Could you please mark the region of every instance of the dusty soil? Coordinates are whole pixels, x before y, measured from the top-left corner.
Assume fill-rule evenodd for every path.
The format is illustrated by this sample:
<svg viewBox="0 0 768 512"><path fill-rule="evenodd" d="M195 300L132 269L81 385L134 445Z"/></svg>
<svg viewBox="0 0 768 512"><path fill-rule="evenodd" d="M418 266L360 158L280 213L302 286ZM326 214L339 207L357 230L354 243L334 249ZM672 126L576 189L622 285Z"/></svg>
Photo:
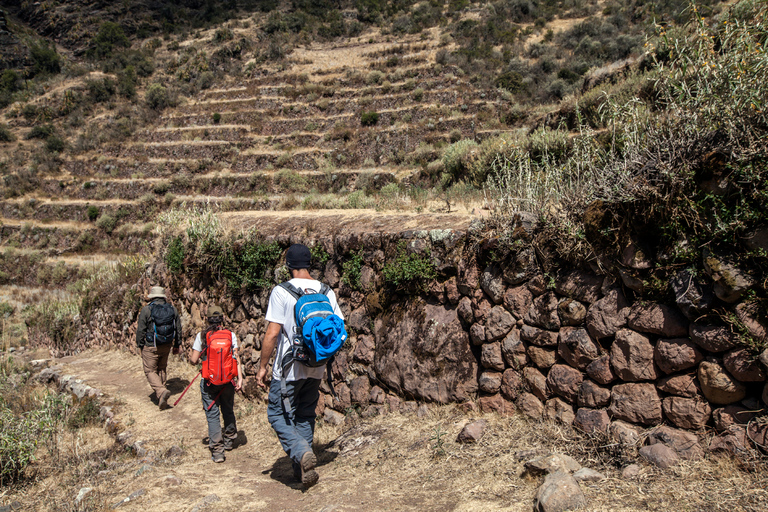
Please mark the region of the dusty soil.
<svg viewBox="0 0 768 512"><path fill-rule="evenodd" d="M0 506L18 502L24 511L106 511L133 495L117 509L128 511L229 511L233 510L312 511L530 511L536 492L543 479L526 474L523 463L541 453L568 453L585 466L604 473L606 480L581 485L591 511L677 510L759 511L768 509L768 473L763 455L743 460L712 454L697 462L687 461L663 471L639 460L635 447L621 448L606 439L582 436L568 427L530 420L518 414L510 417L461 411L457 406L430 406L420 414L393 413L362 419L355 410L348 411L346 424L334 427L319 419L315 435L315 450L318 456L319 485L307 490L293 480L290 464L268 423L263 396L248 400L238 395L235 407L241 442L222 465L211 462L205 439L207 432L197 380L176 407L162 412L150 399L150 389L143 374L139 357L122 350L93 350L53 362L103 392L102 402L112 403L124 435L130 435L128 446L138 441L148 453L137 455L116 442L100 425L60 434L58 463L43 453L36 465L38 476L24 485L0 491ZM169 364L169 385L174 403L196 372L195 368L175 356ZM487 421L486 431L478 443L467 445L455 442L465 423L481 418ZM638 477L622 478L621 469L632 462L642 465ZM87 486L94 489L78 507L73 504L78 492ZM174 444L184 451L176 457L166 453Z"/></svg>
<svg viewBox="0 0 768 512"><path fill-rule="evenodd" d="M99 486L99 495L105 505L113 504L144 488L145 494L120 506L120 510L189 511L213 493L221 499L210 504L203 510L295 510L299 511L404 510L508 510L529 509L529 492L522 495L520 504L500 503L492 496L480 500L471 493L464 495L463 486L452 486L430 468L431 452L427 449L421 478L380 471L376 463L361 455L366 449L366 439L374 439L393 427L376 427L342 448L330 445L347 427L332 427L319 420L316 432L315 449L319 459L320 484L307 491L293 479L290 464L268 424L264 400L236 398L240 446L228 454L224 464L212 463L206 442L207 428L201 404L198 378L175 408L162 412L150 399L151 391L143 375L140 358L126 352L98 350L56 361L65 367L64 373L78 376L104 393L106 401L115 401L116 416L131 436L131 442L139 441L148 452L145 457L136 459L133 466L118 468L94 482L82 482L83 486ZM174 356L169 365L169 386L173 394L169 403L174 403L195 374L195 368ZM399 430L416 418L398 415L389 418ZM163 455L173 444L184 449L182 457L167 458ZM171 476L180 479L180 485L165 485L165 478ZM420 440L412 449L420 452L425 442L423 431ZM76 496L79 489L71 489L70 495ZM418 461L402 461L411 466Z"/></svg>

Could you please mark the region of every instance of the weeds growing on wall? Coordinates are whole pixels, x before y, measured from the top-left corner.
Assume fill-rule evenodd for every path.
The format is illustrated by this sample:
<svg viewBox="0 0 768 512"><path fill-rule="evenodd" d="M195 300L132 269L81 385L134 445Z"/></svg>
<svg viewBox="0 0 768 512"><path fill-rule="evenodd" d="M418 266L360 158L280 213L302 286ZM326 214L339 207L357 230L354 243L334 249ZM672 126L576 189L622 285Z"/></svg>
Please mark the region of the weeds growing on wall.
<svg viewBox="0 0 768 512"><path fill-rule="evenodd" d="M385 264L382 270L382 274L385 282L386 283L399 291L414 292L421 292L430 280L435 278L437 274L435 267L429 258L408 251L404 241L398 244L396 256L394 260Z"/></svg>
<svg viewBox="0 0 768 512"><path fill-rule="evenodd" d="M163 256L170 271L177 274L184 270L203 272L225 278L231 293L252 292L259 288L273 286L274 277L270 274L277 264L282 254L282 249L277 242L267 242L254 230L234 236L227 236L223 231L218 217L209 209L187 209L183 207L164 212L159 220L159 230L162 240L166 241ZM183 230L183 234L178 234L179 227Z"/></svg>
<svg viewBox="0 0 768 512"><path fill-rule="evenodd" d="M361 290L361 271L364 259L362 252L358 252L350 255L350 258L345 261L342 265L342 275L341 280L354 290Z"/></svg>

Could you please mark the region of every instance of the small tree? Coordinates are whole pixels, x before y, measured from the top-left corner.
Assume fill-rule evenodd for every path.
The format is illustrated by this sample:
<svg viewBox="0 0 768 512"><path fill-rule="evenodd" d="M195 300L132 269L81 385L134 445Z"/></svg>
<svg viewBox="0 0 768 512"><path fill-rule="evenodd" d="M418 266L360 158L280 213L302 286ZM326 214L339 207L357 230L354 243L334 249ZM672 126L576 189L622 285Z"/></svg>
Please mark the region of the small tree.
<svg viewBox="0 0 768 512"><path fill-rule="evenodd" d="M93 47L89 50L89 54L96 58L101 59L110 56L116 47L129 47L131 43L126 36L121 26L112 22L105 22L100 26L99 31L92 41Z"/></svg>
<svg viewBox="0 0 768 512"><path fill-rule="evenodd" d="M161 110L169 105L168 91L165 87L157 83L153 83L148 88L145 97L146 104L151 108L157 110Z"/></svg>
<svg viewBox="0 0 768 512"><path fill-rule="evenodd" d="M49 46L47 42L41 42L39 43L33 43L30 47L31 56L34 63L34 70L35 74L55 74L60 72L61 70L60 56L56 52L55 47Z"/></svg>

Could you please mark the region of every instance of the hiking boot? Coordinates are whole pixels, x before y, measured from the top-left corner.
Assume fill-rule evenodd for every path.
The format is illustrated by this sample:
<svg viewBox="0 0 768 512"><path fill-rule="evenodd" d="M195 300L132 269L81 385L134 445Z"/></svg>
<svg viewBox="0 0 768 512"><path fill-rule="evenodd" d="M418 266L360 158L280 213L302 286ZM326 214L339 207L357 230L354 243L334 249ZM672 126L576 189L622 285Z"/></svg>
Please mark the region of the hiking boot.
<svg viewBox="0 0 768 512"><path fill-rule="evenodd" d="M212 461L215 463L222 463L225 461L225 457L224 453L216 453L212 454Z"/></svg>
<svg viewBox="0 0 768 512"><path fill-rule="evenodd" d="M304 453L300 461L301 477L301 481L305 488L309 488L315 485L319 479L319 474L315 471L316 461L316 456L311 450Z"/></svg>
<svg viewBox="0 0 768 512"><path fill-rule="evenodd" d="M224 444L224 450L229 451L233 450L235 447L235 442L232 440L225 440L223 444Z"/></svg>
<svg viewBox="0 0 768 512"><path fill-rule="evenodd" d="M170 398L171 394L169 390L165 390L165 391L161 393L158 403L160 410L165 410L170 408L171 407L168 403L168 399Z"/></svg>

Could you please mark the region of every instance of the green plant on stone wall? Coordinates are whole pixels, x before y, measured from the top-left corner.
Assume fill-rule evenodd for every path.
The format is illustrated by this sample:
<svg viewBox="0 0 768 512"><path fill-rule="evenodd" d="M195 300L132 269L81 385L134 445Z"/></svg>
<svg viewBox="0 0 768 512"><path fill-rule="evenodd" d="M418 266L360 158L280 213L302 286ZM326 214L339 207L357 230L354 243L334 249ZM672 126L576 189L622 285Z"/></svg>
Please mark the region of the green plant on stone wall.
<svg viewBox="0 0 768 512"><path fill-rule="evenodd" d="M311 247L310 251L312 259L313 264L318 265L323 265L329 260L330 256L329 254L322 245L318 243Z"/></svg>
<svg viewBox="0 0 768 512"><path fill-rule="evenodd" d="M351 258L345 261L342 265L342 276L341 280L355 290L360 290L361 286L361 271L364 259L362 251L351 254Z"/></svg>
<svg viewBox="0 0 768 512"><path fill-rule="evenodd" d="M428 281L435 278L437 274L433 263L426 257L413 253L408 253L405 242L399 242L397 250L397 255L395 259L385 264L382 272L385 282L397 289L402 290L411 290L415 289L422 290Z"/></svg>
<svg viewBox="0 0 768 512"><path fill-rule="evenodd" d="M184 267L184 260L185 250L183 238L180 235L171 240L168 246L165 257L165 262L168 269L173 273L179 273L183 271Z"/></svg>
<svg viewBox="0 0 768 512"><path fill-rule="evenodd" d="M216 259L217 265L222 275L226 280L231 293L252 292L257 289L271 286L273 279L269 277L269 272L274 269L282 254L282 250L278 242L266 242L258 238L257 233L253 232L243 238L227 242Z"/></svg>

